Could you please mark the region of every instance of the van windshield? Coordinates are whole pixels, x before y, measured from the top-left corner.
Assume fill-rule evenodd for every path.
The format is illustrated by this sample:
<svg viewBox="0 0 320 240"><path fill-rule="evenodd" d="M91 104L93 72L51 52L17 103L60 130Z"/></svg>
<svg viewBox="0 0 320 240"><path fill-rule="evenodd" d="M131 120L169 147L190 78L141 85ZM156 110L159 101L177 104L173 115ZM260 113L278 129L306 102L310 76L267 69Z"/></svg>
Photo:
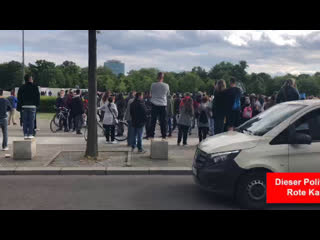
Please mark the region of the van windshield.
<svg viewBox="0 0 320 240"><path fill-rule="evenodd" d="M236 127L236 131L237 131L254 135L258 136L262 136L266 133L271 130L292 115L304 108L307 105L299 104L277 104L246 122L237 128Z"/></svg>

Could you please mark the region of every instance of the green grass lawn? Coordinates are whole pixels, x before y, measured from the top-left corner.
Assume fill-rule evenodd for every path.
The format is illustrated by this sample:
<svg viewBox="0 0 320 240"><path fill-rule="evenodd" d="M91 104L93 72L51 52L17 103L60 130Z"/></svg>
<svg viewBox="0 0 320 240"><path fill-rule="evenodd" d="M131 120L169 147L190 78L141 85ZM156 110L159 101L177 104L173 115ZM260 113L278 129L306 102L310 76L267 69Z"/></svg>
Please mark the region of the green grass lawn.
<svg viewBox="0 0 320 240"><path fill-rule="evenodd" d="M40 119L47 120L51 120L53 117L55 113L37 113L37 118Z"/></svg>

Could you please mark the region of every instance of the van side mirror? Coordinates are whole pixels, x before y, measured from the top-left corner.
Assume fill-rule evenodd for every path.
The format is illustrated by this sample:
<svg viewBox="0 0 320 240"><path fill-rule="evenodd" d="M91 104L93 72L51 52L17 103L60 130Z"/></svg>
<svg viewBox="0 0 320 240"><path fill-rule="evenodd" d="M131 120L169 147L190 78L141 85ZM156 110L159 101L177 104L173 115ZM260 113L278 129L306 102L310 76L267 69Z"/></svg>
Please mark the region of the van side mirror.
<svg viewBox="0 0 320 240"><path fill-rule="evenodd" d="M312 140L312 137L310 135L302 133L296 133L295 135L294 133L293 139L289 139L292 140L288 142L291 144L311 144Z"/></svg>

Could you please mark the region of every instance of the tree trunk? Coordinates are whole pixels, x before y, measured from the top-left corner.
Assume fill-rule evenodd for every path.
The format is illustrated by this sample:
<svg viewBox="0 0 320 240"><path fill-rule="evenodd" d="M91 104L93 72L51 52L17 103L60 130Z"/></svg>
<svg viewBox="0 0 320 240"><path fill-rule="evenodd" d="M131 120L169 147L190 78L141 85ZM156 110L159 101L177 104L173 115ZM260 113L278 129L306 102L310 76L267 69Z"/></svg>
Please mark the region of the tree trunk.
<svg viewBox="0 0 320 240"><path fill-rule="evenodd" d="M89 95L88 102L88 135L86 152L85 157L96 159L98 155L98 148L97 125L97 119L96 115L97 111L97 84L96 79L97 57L97 47L96 30L88 30L89 40L89 47L88 45L89 54L88 83L88 91Z"/></svg>

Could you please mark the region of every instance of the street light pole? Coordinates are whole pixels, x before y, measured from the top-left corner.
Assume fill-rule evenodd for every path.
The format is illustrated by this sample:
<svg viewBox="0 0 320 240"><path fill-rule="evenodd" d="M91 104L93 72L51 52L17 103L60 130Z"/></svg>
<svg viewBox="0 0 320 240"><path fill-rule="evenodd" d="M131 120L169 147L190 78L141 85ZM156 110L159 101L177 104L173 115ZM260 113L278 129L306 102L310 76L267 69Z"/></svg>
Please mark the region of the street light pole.
<svg viewBox="0 0 320 240"><path fill-rule="evenodd" d="M24 84L24 77L25 73L24 66L25 65L24 60L24 30L22 30L22 84Z"/></svg>

